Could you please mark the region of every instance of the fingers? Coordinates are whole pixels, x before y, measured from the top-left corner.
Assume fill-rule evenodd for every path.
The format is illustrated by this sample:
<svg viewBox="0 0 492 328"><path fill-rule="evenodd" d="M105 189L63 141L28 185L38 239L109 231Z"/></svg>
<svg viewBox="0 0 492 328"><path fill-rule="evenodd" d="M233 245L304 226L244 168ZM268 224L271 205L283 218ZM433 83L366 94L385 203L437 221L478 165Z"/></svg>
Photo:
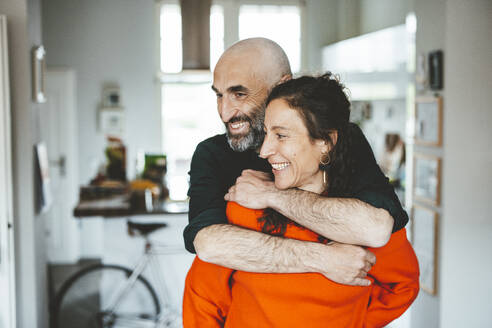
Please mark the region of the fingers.
<svg viewBox="0 0 492 328"><path fill-rule="evenodd" d="M371 252L366 250L366 253L365 260L372 264L373 266L376 262L376 256Z"/></svg>
<svg viewBox="0 0 492 328"><path fill-rule="evenodd" d="M264 182L262 181L267 181L267 180L252 174L247 174L245 175L243 174L236 179L235 183L236 185L242 183L248 183L254 185L260 185Z"/></svg>
<svg viewBox="0 0 492 328"><path fill-rule="evenodd" d="M242 176L249 176L258 178L262 180L266 180L270 181L272 180L270 174L265 172L248 169L242 171Z"/></svg>
<svg viewBox="0 0 492 328"><path fill-rule="evenodd" d="M367 279L361 278L356 278L352 281L354 282L350 285L359 286L369 286L371 285L371 281Z"/></svg>
<svg viewBox="0 0 492 328"><path fill-rule="evenodd" d="M373 266L366 262L363 268L359 270L357 275L354 277L359 278L365 278L372 267Z"/></svg>
<svg viewBox="0 0 492 328"><path fill-rule="evenodd" d="M365 264L362 271L364 271L367 275L367 271L368 273L371 269L372 268L372 264L368 262L365 262Z"/></svg>
<svg viewBox="0 0 492 328"><path fill-rule="evenodd" d="M236 179L235 184L246 183L250 183L256 179L256 177L254 176L247 176L241 175Z"/></svg>
<svg viewBox="0 0 492 328"><path fill-rule="evenodd" d="M236 190L236 186L235 185L231 186L226 194L225 193L224 200L229 201L234 201L234 195Z"/></svg>

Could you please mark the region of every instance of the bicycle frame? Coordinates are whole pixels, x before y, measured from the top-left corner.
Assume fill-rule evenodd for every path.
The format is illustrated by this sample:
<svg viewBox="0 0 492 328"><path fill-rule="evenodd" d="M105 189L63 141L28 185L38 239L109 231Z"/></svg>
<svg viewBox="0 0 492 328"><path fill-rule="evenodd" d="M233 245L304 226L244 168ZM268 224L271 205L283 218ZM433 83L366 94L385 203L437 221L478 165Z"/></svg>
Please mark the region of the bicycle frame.
<svg viewBox="0 0 492 328"><path fill-rule="evenodd" d="M128 324L142 324L146 322L155 324L159 327L167 327L171 324L175 323L177 318L181 317L180 312L171 306L169 292L162 278L161 272L158 260L158 256L176 254L182 252L182 248L169 246L162 244L154 244L145 236L145 248L144 253L133 269L131 274L125 282L117 288L111 299L107 308L104 312L103 318L103 325L108 319L113 321L116 316L120 323L124 322ZM161 305L163 305L157 318L142 318L129 315L116 315L116 310L121 303L135 284L139 276L144 272L148 265L150 265L151 273L154 279L152 281L157 284L158 296Z"/></svg>

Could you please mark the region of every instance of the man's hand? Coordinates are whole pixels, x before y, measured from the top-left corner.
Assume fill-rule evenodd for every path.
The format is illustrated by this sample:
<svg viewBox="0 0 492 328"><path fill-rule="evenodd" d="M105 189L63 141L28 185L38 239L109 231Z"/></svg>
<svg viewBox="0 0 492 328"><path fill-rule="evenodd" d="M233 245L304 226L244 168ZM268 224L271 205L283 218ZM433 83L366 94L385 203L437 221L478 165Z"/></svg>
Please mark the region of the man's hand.
<svg viewBox="0 0 492 328"><path fill-rule="evenodd" d="M329 279L340 284L358 286L369 286L372 282L366 278L367 273L376 262L376 258L374 254L364 248L357 246L333 242L327 245L318 244L324 248L320 248L320 252L313 252L313 259L306 259L313 262L307 266L313 266L313 271L318 272L322 274Z"/></svg>
<svg viewBox="0 0 492 328"><path fill-rule="evenodd" d="M233 201L245 207L253 209L263 209L269 207L269 197L272 197L277 191L277 189L269 174L263 172L251 170L244 170L241 176L236 179L236 184L232 186L224 197L225 201Z"/></svg>

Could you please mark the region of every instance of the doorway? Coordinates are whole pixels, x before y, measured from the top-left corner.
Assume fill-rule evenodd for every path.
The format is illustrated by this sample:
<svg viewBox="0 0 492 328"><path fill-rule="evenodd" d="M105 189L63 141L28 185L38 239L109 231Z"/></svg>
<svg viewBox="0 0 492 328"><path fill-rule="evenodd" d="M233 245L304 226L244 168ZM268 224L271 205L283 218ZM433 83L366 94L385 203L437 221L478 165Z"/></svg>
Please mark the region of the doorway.
<svg viewBox="0 0 492 328"><path fill-rule="evenodd" d="M49 162L50 188L52 203L46 215L47 221L46 229L47 235L48 259L50 263L66 264L76 263L80 257L79 228L72 211L77 202L78 192L78 167L77 144L76 111L76 99L75 90L76 76L73 70L65 68L49 68L46 75L46 92L47 96L46 113L40 117L41 131L41 137L46 146Z"/></svg>

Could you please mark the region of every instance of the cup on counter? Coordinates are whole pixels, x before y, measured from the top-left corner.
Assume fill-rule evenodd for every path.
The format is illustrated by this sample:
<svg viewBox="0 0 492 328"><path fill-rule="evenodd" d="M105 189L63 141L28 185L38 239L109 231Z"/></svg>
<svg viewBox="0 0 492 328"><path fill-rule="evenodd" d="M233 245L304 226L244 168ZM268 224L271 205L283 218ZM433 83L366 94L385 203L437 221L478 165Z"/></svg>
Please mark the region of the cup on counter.
<svg viewBox="0 0 492 328"><path fill-rule="evenodd" d="M153 197L151 189L145 189L141 190L134 190L131 192L130 203L132 210L139 212L149 212L153 211L154 208L153 203Z"/></svg>

